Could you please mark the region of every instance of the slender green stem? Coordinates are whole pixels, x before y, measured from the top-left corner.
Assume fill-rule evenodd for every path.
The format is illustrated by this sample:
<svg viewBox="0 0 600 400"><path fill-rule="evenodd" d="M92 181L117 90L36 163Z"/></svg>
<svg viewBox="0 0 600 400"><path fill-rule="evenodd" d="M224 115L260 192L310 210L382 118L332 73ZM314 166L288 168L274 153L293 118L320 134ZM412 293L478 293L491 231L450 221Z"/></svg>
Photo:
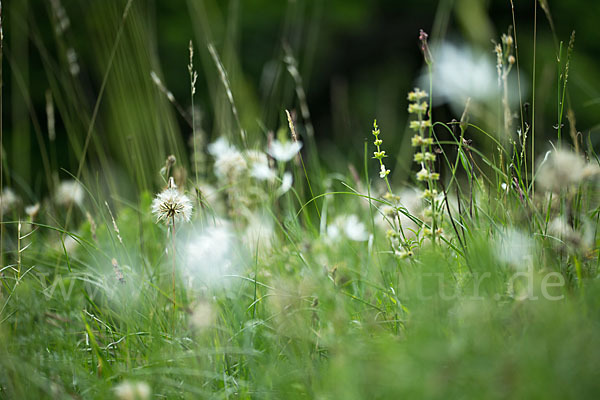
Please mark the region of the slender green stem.
<svg viewBox="0 0 600 400"><path fill-rule="evenodd" d="M532 180L531 185L531 196L532 198L535 191L535 185L534 181L535 171L535 100L536 78L536 55L537 33L537 0L533 0L534 2L534 26L533 51L532 94L532 119L531 142L531 176Z"/></svg>

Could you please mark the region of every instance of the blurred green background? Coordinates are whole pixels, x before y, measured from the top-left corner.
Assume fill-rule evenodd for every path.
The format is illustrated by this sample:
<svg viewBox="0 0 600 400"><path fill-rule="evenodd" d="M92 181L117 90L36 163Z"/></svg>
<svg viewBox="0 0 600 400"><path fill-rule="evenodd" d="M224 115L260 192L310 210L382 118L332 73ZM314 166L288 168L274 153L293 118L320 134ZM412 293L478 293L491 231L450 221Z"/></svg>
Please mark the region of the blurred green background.
<svg viewBox="0 0 600 400"><path fill-rule="evenodd" d="M365 138L369 138L373 117L379 121L388 154L400 157L400 167L409 168L410 160L402 163L402 145L406 135L406 93L414 86L423 66L418 40L419 28L428 31L433 44L448 40L485 52L494 60L492 39L497 41L512 23L510 0L428 0L424 1L292 0L287 1L247 0L133 0L120 35L126 0L18 0L4 3L3 114L4 182L35 201L59 179L48 174L63 169L76 175L81 162L89 179L100 173L130 176L126 181L147 188L168 154L173 153L185 161L192 128L151 81L150 72L154 70L185 112L191 107L188 44L192 39L196 50L194 67L199 73L195 103L202 113L201 127L211 138L223 134L235 138L237 129L216 67L206 47L213 43L228 74L243 127L249 134L251 146L263 141L267 134L285 125L283 109L296 110L300 134L305 135L309 121L301 117L295 82L286 67L285 54L294 56L306 95L321 160L327 167L345 170L348 163L362 165ZM575 112L576 127L584 139L597 144L600 81L596 72L600 45L597 39L595 16L600 15L600 3L581 0L563 1L546 0L537 4L536 137L541 152L550 140L556 140L557 88L557 46L560 41L568 42L572 29L577 32L569 79L568 105ZM520 66L524 82L531 82L532 74L535 0L514 2ZM435 119L446 122L461 116L442 104L434 109ZM48 99L52 99L55 116L55 140L49 139ZM95 117L94 110L99 93L103 94ZM89 131L90 141L87 150L85 142ZM523 101L531 102L530 93Z"/></svg>

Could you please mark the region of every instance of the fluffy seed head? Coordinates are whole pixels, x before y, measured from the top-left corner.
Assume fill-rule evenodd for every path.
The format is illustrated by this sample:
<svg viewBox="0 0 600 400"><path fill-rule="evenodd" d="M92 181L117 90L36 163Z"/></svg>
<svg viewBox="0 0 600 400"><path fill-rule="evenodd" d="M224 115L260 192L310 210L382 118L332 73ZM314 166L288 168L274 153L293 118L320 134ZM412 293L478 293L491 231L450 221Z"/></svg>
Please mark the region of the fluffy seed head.
<svg viewBox="0 0 600 400"><path fill-rule="evenodd" d="M208 152L215 158L214 167L214 172L218 179L224 179L229 182L233 182L239 179L243 173L247 170L248 164L240 151L234 146L229 143L225 138L221 137L214 142L208 145Z"/></svg>
<svg viewBox="0 0 600 400"><path fill-rule="evenodd" d="M282 162L286 162L291 160L299 152L302 147L302 143L297 141L289 141L284 143L277 140L274 140L270 145L268 151L269 155L275 159Z"/></svg>
<svg viewBox="0 0 600 400"><path fill-rule="evenodd" d="M174 185L170 187L158 194L152 203L152 212L157 218L156 222L163 221L167 224L172 221L170 220L190 222L192 211L192 204L189 198L185 195L179 192Z"/></svg>
<svg viewBox="0 0 600 400"><path fill-rule="evenodd" d="M558 193L563 189L568 189L577 185L586 179L596 176L600 171L600 167L595 164L587 163L584 158L573 152L568 150L555 150L541 163L536 180L542 189L553 192Z"/></svg>
<svg viewBox="0 0 600 400"><path fill-rule="evenodd" d="M113 388L117 399L122 400L145 400L150 398L151 394L151 389L149 385L145 382L137 382L123 381Z"/></svg>
<svg viewBox="0 0 600 400"><path fill-rule="evenodd" d="M59 205L67 207L71 205L75 205L80 206L83 204L84 196L84 190L81 184L74 180L66 180L61 182L57 189L55 196L56 202Z"/></svg>
<svg viewBox="0 0 600 400"><path fill-rule="evenodd" d="M5 214L9 212L18 204L19 200L18 196L9 188L5 188L0 194L0 216Z"/></svg>

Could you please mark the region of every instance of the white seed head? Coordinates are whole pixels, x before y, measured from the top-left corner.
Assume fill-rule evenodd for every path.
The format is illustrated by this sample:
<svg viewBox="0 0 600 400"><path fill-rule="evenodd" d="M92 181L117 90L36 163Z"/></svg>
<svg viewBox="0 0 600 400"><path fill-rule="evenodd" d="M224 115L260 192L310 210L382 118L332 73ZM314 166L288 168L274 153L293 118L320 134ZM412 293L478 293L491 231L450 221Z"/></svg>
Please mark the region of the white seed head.
<svg viewBox="0 0 600 400"><path fill-rule="evenodd" d="M345 237L353 241L359 241L359 242L368 240L369 234L365 226L354 213L350 215L341 215L336 218L332 224L328 225L327 230L327 235L328 239L335 241L343 237Z"/></svg>
<svg viewBox="0 0 600 400"><path fill-rule="evenodd" d="M57 189L55 196L56 204L66 207L73 205L81 206L83 203L85 193L82 185L78 182L74 180L66 180L61 182Z"/></svg>
<svg viewBox="0 0 600 400"><path fill-rule="evenodd" d="M25 209L25 213L32 219L36 217L40 209L40 203L35 203L37 204L26 206Z"/></svg>
<svg viewBox="0 0 600 400"><path fill-rule="evenodd" d="M19 200L18 196L14 193L12 189L8 188L4 188L4 189L0 195L0 216L1 216L9 212L18 204Z"/></svg>
<svg viewBox="0 0 600 400"><path fill-rule="evenodd" d="M192 314L190 320L192 327L199 331L201 331L214 325L216 318L216 314L214 308L210 302L206 301L200 301L193 307Z"/></svg>
<svg viewBox="0 0 600 400"><path fill-rule="evenodd" d="M150 398L151 394L151 389L149 385L145 382L131 382L125 380L114 387L115 396L120 400L146 400Z"/></svg>
<svg viewBox="0 0 600 400"><path fill-rule="evenodd" d="M553 192L558 193L563 189L568 189L579 184L584 180L597 175L600 171L599 165L587 163L584 158L573 152L568 150L556 150L546 157L539 167L539 171L535 179L542 189Z"/></svg>
<svg viewBox="0 0 600 400"><path fill-rule="evenodd" d="M302 143L297 141L281 142L277 140L273 140L270 145L268 150L268 154L275 159L279 161L285 162L289 161L299 152L302 147Z"/></svg>
<svg viewBox="0 0 600 400"><path fill-rule="evenodd" d="M256 150L247 150L243 152L247 162L250 166L250 176L251 176L259 180L273 181L276 177L276 172L269 165L268 157L264 152Z"/></svg>
<svg viewBox="0 0 600 400"><path fill-rule="evenodd" d="M189 222L192 214L192 204L189 198L180 192L174 187L169 187L157 195L152 204L152 212L157 218L156 222L163 221L168 225L172 220L179 221L184 221Z"/></svg>
<svg viewBox="0 0 600 400"><path fill-rule="evenodd" d="M246 160L240 151L234 146L229 143L225 138L221 137L214 142L208 145L208 152L215 158L214 169L215 176L220 179L225 179L228 181L236 181L247 170L248 166Z"/></svg>
<svg viewBox="0 0 600 400"><path fill-rule="evenodd" d="M215 288L222 288L235 283L227 276L239 273L238 269L241 265L238 257L237 238L228 221L217 218L214 222L215 226L208 226L196 235L191 236L184 245L183 249L184 262L182 266L184 275L190 280L190 288L200 288L204 287Z"/></svg>
<svg viewBox="0 0 600 400"><path fill-rule="evenodd" d="M275 171L266 164L255 164L251 166L250 175L259 180L271 181L275 179L276 175Z"/></svg>

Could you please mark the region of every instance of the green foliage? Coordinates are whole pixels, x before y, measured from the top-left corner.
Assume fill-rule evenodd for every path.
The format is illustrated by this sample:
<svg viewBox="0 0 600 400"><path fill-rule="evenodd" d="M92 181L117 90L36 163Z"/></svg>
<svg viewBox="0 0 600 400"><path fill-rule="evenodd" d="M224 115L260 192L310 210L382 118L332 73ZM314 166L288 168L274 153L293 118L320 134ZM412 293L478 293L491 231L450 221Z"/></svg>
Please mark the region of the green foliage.
<svg viewBox="0 0 600 400"><path fill-rule="evenodd" d="M560 139L571 137L573 144L559 141L549 153L534 153L528 117L510 110L508 85L502 85L495 114L480 124L467 107L459 121L444 122L433 114L427 98L435 92L415 90L395 113L413 112L414 157L406 134L404 148L395 152L392 125L373 123L372 137L364 148L362 172L344 150L334 150L314 133L303 81L305 70L293 57L308 57L300 39L285 41L277 55L270 93L261 95L243 72L245 48L238 50L236 31L240 7L265 7L264 20L280 17L284 5L230 1L227 8L214 1L187 1L194 22L196 50L199 70L198 98L181 98L170 93L170 73L163 77L157 48L155 19L144 1L93 2L83 23L90 47L82 50L81 70L93 83L73 72L73 61L66 58L74 37L63 27L54 1L47 7L55 36L49 40L36 23L40 10L34 10L30 36L48 79L48 110L55 106L58 132L55 138L38 137L39 157L27 147L24 160L2 160L4 184L19 188L18 194L1 191L0 348L0 399L122 398L146 398L147 387L155 398L350 398L595 398L600 390L599 272L598 237L598 160L591 141L559 125ZM154 194L168 188L186 193L194 205L191 221L159 220L151 213ZM560 122L573 117L567 74L577 53L572 40L557 69L557 114L548 120ZM365 2L333 3L335 26L353 26L376 12ZM502 82L513 69L511 29L497 49ZM284 39L301 23L307 2L288 3ZM403 156L424 172L392 167L391 159ZM36 157L45 166L41 181L29 183ZM473 27L490 27L482 6L473 11L479 20ZM186 105L205 103L208 123ZM450 16L449 2L441 2L437 25ZM464 0L456 6L463 25L469 18ZM175 37L187 29L169 19ZM187 82L186 57L181 57L181 79ZM155 6L166 12L177 12L168 1ZM11 138L15 149L28 140ZM512 122L523 129L512 138ZM32 121L32 128L41 136L41 124ZM182 139L192 129L192 143Z"/></svg>

